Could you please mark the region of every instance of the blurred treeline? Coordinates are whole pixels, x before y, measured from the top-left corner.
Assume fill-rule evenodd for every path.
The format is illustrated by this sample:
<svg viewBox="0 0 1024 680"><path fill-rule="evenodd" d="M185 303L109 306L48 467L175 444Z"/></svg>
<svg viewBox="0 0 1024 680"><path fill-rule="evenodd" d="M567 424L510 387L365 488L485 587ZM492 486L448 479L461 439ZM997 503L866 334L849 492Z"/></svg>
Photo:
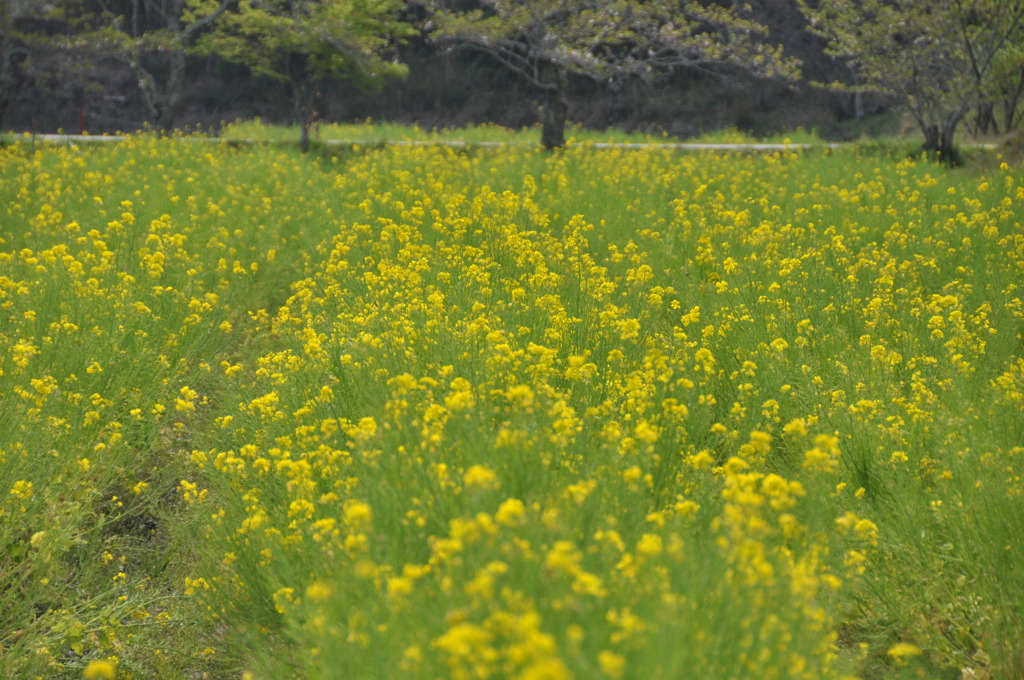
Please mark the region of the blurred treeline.
<svg viewBox="0 0 1024 680"><path fill-rule="evenodd" d="M731 126L758 136L798 128L813 129L826 138L843 139L900 125L884 96L855 96L818 87L812 83L846 82L850 76L847 66L825 54L823 41L806 30L806 21L795 0L755 0L749 4L753 17L771 31L767 38L804 63L801 81L787 83L757 79L731 67L679 68L653 83L633 79L608 84L571 76L568 85L569 121L591 129L617 128L688 137ZM84 12L92 1L147 30L162 29L160 8L140 14L137 7L174 1L64 0L66 11L45 15L25 11L25 4L38 5L38 0L4 0L3 73L0 77L2 127L11 130L42 132L86 130L93 133L139 130L155 124L136 73L113 46L104 51L102 44L84 52L64 49L75 45L75 11ZM539 121L540 94L487 54L475 51L444 52L418 32L396 47L398 58L409 67L407 79L385 80L373 87L343 79L326 80L317 92L316 114L322 121L339 122L369 119L417 124L429 128L493 122L506 127L529 126ZM242 118L260 117L270 123L289 124L296 118L286 83L252 75L245 67L214 56L187 56L185 97L174 122L177 127L216 131L223 123ZM157 79L163 77L160 51L138 56ZM409 2L409 20L415 24L417 6ZM28 33L36 37L27 41L18 37Z"/></svg>

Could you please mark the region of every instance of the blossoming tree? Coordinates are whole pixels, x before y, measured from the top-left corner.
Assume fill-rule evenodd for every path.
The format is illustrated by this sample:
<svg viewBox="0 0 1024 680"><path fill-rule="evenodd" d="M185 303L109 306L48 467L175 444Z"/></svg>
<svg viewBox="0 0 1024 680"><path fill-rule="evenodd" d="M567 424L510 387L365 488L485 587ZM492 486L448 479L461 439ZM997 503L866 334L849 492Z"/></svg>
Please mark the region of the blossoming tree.
<svg viewBox="0 0 1024 680"><path fill-rule="evenodd" d="M548 148L563 146L567 106L565 94L567 74L574 73L600 80L633 76L649 78L677 67L707 67L724 64L738 66L755 75L766 77L795 77L799 68L795 60L784 57L781 48L764 41L765 28L743 15L742 9L688 0L481 0L473 3L428 0L430 15L426 25L432 40L451 49L468 48L485 51L544 93L542 144Z"/></svg>

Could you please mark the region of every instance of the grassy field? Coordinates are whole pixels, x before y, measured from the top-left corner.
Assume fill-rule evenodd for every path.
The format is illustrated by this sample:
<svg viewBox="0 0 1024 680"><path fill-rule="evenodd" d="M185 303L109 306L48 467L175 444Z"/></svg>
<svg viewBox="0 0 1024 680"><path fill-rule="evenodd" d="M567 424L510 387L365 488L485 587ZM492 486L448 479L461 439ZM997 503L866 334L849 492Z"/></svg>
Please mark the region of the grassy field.
<svg viewBox="0 0 1024 680"><path fill-rule="evenodd" d="M371 144L390 142L450 142L479 144L538 145L541 133L539 126L512 129L496 125L487 125L442 129L424 129L417 126L368 121L361 123L315 125L310 134L315 142L363 142ZM733 129L722 130L695 138L683 139L667 135L616 130L597 131L570 124L565 133L567 144L608 143L675 143L684 142L733 143L774 142L817 143L822 142L816 135L802 130L760 139ZM257 119L230 123L220 131L219 137L230 140L283 141L298 141L300 134L297 126L268 125Z"/></svg>
<svg viewBox="0 0 1024 680"><path fill-rule="evenodd" d="M20 678L703 678L1011 678L1024 672L1024 228L1024 186L1005 162L951 169L874 149L743 155L642 150L400 147L303 154L290 147L239 148L136 136L123 143L95 146L12 144L0 150L0 673Z"/></svg>

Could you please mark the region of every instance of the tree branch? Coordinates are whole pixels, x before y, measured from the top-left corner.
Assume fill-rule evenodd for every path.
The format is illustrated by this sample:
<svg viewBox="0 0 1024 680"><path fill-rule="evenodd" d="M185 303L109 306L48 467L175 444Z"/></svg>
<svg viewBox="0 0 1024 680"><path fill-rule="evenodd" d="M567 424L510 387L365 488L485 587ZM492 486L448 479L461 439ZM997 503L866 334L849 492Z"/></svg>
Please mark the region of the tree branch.
<svg viewBox="0 0 1024 680"><path fill-rule="evenodd" d="M188 25L182 32L182 41L188 45L193 35L215 22L230 8L238 2L238 0L222 0L217 9L212 13L193 23Z"/></svg>
<svg viewBox="0 0 1024 680"><path fill-rule="evenodd" d="M533 86L543 90L548 88L539 78L536 72L536 64L512 50L491 45L485 45L471 41L457 43L456 48L463 48L476 50L488 54L525 79Z"/></svg>
<svg viewBox="0 0 1024 680"><path fill-rule="evenodd" d="M966 51L977 83L980 84L983 76L979 68L977 59L974 53L973 45L968 33L963 9L962 0L955 0L957 12L957 21Z"/></svg>

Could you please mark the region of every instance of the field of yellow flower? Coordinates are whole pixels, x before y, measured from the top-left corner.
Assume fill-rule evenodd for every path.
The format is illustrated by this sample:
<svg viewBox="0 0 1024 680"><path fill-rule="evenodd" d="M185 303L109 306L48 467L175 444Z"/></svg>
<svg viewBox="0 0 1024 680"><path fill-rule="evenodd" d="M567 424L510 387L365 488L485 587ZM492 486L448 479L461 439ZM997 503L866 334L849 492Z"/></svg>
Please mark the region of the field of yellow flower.
<svg viewBox="0 0 1024 680"><path fill-rule="evenodd" d="M1024 186L1013 167L957 169L857 150L763 155L689 154L660 150L397 147L302 155L298 150L139 137L103 147L9 145L0 151L0 674L5 677L598 679L603 678L994 678L1024 675L1024 291Z"/></svg>

